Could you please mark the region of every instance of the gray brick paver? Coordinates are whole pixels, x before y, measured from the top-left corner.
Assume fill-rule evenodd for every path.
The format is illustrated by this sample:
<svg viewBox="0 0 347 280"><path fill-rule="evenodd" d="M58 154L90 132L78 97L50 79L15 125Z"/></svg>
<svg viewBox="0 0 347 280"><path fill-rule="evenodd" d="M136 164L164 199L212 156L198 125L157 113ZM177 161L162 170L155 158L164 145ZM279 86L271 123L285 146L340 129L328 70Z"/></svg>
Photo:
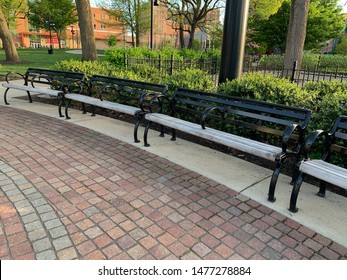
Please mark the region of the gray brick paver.
<svg viewBox="0 0 347 280"><path fill-rule="evenodd" d="M44 251L50 249L52 246L50 240L47 238L43 238L45 239L41 239L34 242L33 243L32 245L34 250L36 253Z"/></svg>

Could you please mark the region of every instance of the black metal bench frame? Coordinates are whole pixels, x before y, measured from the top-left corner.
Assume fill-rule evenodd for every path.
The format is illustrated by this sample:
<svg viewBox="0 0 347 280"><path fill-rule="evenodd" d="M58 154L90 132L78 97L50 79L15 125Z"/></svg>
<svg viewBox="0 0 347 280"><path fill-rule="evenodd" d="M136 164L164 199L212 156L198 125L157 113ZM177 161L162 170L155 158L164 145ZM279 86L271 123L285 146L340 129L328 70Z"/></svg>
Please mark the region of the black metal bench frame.
<svg viewBox="0 0 347 280"><path fill-rule="evenodd" d="M9 72L5 77L6 81L3 85L6 89L4 93L4 101L6 105L10 105L7 100L7 95L10 89L14 89L24 91L28 94L29 103L33 103L31 93L43 94L55 97L60 97L59 112L59 116L63 117L61 111L62 101L63 103L62 97L63 93L70 92L81 92L82 88L82 84L85 79L85 74L80 72L73 72L54 70L48 69L32 68L28 68L25 74L19 73L15 73ZM23 81L23 85L12 83L9 79L10 75L11 77L14 75L20 77ZM40 85L46 85L50 87L50 88L37 87Z"/></svg>
<svg viewBox="0 0 347 280"><path fill-rule="evenodd" d="M317 195L325 198L327 182L347 190L347 169L334 165L331 161L332 154L337 153L342 156L347 156L347 116L339 116L336 120L329 133L320 129L313 132L307 137L303 153L304 158L297 166L298 172L298 176L294 184L290 200L290 205L289 210L294 213L298 211L297 202L298 195L303 181L306 174L321 180L320 183L320 187ZM323 156L319 159L310 159L310 154L315 144L319 142L318 138L324 138L324 147Z"/></svg>
<svg viewBox="0 0 347 280"><path fill-rule="evenodd" d="M241 98L225 95L185 89L178 89L170 101L170 112L168 115L157 113L147 113L144 118L147 122L144 134L144 142L145 146L149 146L147 138L148 132L152 122L171 129L172 136L171 140L176 140L176 130L200 137L250 154L270 160L275 161L276 165L272 177L269 188L268 200L274 203L275 199L274 193L278 177L286 160L291 157L295 157L296 162L300 160L305 137L305 133L311 114L310 110L255 100ZM277 146L270 144L260 142L256 139L251 139L217 129L206 127L205 123L207 119L225 125L232 125L237 129L250 129L250 131L262 133L272 137L277 136L280 143ZM180 119L185 116L188 120ZM159 136L163 136L162 132Z"/></svg>
<svg viewBox="0 0 347 280"><path fill-rule="evenodd" d="M84 114L87 113L85 104L91 105L92 116L95 116L95 111L94 107L98 107L111 110L116 112L135 116L134 140L136 143L140 142L137 135L138 128L145 113L154 111L161 112L162 108L162 99L165 95L167 89L165 85L151 83L100 75L92 75L86 84L83 94L68 93L64 93L63 96L65 107L65 115L67 119L70 119L68 112L71 101L76 101L82 103L82 110ZM116 98L116 101L107 100L111 98Z"/></svg>

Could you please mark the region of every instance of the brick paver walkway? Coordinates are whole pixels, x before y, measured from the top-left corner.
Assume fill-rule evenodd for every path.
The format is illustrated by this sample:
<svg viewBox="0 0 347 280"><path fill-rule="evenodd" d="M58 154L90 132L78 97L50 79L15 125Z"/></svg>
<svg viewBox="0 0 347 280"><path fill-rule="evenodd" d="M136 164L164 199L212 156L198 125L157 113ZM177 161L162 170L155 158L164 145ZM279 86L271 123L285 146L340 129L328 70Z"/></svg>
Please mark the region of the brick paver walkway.
<svg viewBox="0 0 347 280"><path fill-rule="evenodd" d="M9 107L0 106L0 259L7 259L347 259L347 249L300 224L201 175L133 146L93 131L62 121Z"/></svg>

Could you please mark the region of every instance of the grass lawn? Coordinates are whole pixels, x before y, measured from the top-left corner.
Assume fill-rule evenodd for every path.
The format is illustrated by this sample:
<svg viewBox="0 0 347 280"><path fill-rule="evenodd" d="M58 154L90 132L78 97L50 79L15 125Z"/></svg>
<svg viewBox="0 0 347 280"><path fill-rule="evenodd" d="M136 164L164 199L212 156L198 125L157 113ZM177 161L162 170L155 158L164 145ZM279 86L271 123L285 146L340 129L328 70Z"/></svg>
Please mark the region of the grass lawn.
<svg viewBox="0 0 347 280"><path fill-rule="evenodd" d="M2 48L0 51L0 77L5 75L9 72L15 72L24 73L28 67L45 68L49 68L53 66L57 61L74 59L77 60L81 60L81 54L77 54L66 52L70 50L64 49L54 49L52 54L48 54L48 49L44 48L39 49L17 49L21 61L20 63L12 64L6 63L5 59L6 59L4 50Z"/></svg>

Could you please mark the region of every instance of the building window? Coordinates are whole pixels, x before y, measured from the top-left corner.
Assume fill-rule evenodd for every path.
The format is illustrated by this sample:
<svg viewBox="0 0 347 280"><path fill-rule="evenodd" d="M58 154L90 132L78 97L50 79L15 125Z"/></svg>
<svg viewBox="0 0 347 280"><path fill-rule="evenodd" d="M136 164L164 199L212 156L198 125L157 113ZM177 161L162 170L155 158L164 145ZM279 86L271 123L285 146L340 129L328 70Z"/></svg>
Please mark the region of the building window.
<svg viewBox="0 0 347 280"><path fill-rule="evenodd" d="M94 24L94 30L96 30L96 24Z"/></svg>

